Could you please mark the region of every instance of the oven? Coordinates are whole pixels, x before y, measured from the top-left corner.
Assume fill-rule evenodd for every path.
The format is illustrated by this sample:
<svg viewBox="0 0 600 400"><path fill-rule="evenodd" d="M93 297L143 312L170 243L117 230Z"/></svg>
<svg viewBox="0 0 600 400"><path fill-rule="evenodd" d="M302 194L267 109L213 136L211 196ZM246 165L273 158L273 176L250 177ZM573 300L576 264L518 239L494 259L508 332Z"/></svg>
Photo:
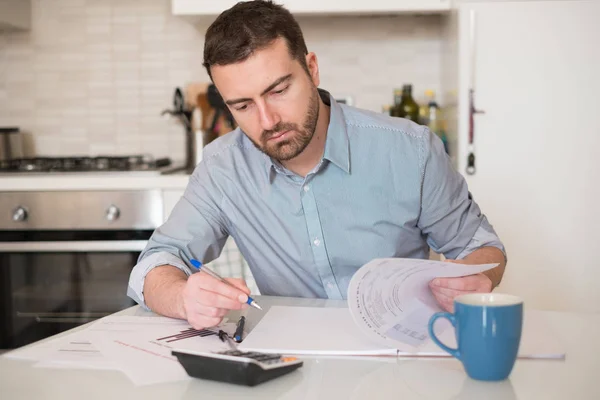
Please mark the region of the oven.
<svg viewBox="0 0 600 400"><path fill-rule="evenodd" d="M155 228L161 224L163 215L161 190L126 191L64 191L42 192L0 192L0 349L15 348L94 320L128 307L135 303L126 296L129 274Z"/></svg>

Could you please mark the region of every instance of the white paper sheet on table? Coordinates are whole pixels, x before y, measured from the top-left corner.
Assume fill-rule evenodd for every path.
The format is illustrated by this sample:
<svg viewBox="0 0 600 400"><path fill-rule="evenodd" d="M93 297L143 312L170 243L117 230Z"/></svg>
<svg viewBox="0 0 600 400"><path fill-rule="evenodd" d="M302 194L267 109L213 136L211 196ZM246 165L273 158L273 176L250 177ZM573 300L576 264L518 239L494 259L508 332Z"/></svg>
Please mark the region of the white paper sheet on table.
<svg viewBox="0 0 600 400"><path fill-rule="evenodd" d="M428 260L394 258L374 259L366 264L355 273L348 287L348 309L285 307L272 307L239 347L246 350L300 354L358 355L423 355L444 356L448 355L430 341L427 329L429 319L433 313L442 311L431 292L428 282L437 277L459 277L479 273L494 267L498 264L468 265ZM565 354L553 343L524 338L522 355L560 356ZM447 320L439 320L435 327L436 333L450 345L454 343L454 331ZM525 328L527 332L544 332L539 318L534 315L526 317Z"/></svg>
<svg viewBox="0 0 600 400"><path fill-rule="evenodd" d="M238 348L242 350L301 355L312 355L353 356L366 355L393 356L424 356L451 357L429 340L415 352L402 352L395 348L382 346L359 331L347 308L326 308L273 306ZM519 358L564 358L565 353L563 347L549 327L542 312L534 310L526 310L523 332L519 354ZM440 339L450 347L455 347L454 329L449 328L442 333Z"/></svg>
<svg viewBox="0 0 600 400"><path fill-rule="evenodd" d="M175 357L171 355L171 351L177 349L200 351L214 351L227 350L228 346L219 339L216 335L203 337L197 336L171 342L157 339L175 334L189 326L186 321L172 320L159 323L152 321L148 321L153 324L152 329L136 329L128 331L121 328L137 323L135 320L113 320L105 320L103 325L96 326L96 331L90 333L93 342L102 353L114 361L136 385L144 385L190 379ZM220 325L218 329L222 329L232 335L236 324L226 322ZM153 320L161 317L149 317Z"/></svg>
<svg viewBox="0 0 600 400"><path fill-rule="evenodd" d="M83 329L59 338L12 351L3 356L8 358L38 361L35 367L58 368L112 369L122 371L137 385L160 383L188 379L187 375L176 359L170 352L174 349L184 349L200 351L212 351L225 350L229 347L220 341L217 336L191 337L168 342L173 339L160 339L166 336L171 336L189 328L189 324L185 321L163 317L108 316ZM225 321L218 328L232 334L236 325Z"/></svg>
<svg viewBox="0 0 600 400"><path fill-rule="evenodd" d="M90 369L119 370L119 366L112 360L106 357L90 339L83 334L76 332L58 340L55 344L54 348L43 357L38 358L39 362L33 366L37 368L73 368Z"/></svg>
<svg viewBox="0 0 600 400"><path fill-rule="evenodd" d="M432 313L442 311L432 294L428 284L435 277L457 277L474 274L493 268L498 264L467 265L429 260L394 258L375 259L364 265L354 274L348 287L347 298L350 312L340 315L333 311L314 311L328 315L310 325L298 325L297 327L307 326L311 329L320 329L323 322L327 337L320 347L307 349L309 351L324 351L343 352L349 349L360 354L392 354L394 349L404 352L413 352L428 339L427 330L427 323ZM278 315L274 316L270 311L245 339L242 348L255 347L254 341L261 341L264 336L271 338L270 329L263 328L264 324L278 325L278 320L290 321L293 326L296 318L303 319L304 315L286 316L284 312L273 310ZM329 321L335 319L337 325L344 326L343 330L333 330L340 333L331 339L329 328L333 326ZM301 332L286 332L286 336L293 337L299 341L311 332ZM436 331L442 332L449 324L443 321L436 325ZM354 320L354 324L348 321L349 317Z"/></svg>

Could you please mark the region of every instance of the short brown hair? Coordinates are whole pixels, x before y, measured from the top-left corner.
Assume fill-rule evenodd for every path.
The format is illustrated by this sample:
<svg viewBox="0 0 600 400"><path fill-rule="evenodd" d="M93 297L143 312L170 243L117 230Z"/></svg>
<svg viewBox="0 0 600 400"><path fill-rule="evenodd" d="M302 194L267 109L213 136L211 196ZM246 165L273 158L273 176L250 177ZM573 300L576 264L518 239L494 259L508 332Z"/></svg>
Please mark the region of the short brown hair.
<svg viewBox="0 0 600 400"><path fill-rule="evenodd" d="M204 66L212 80L210 67L214 65L227 65L243 61L249 57L256 51L266 47L278 38L284 38L287 44L290 56L300 62L304 69L309 73L305 57L308 52L301 29L294 17L286 8L271 1L256 0L252 1L239 2L229 9L220 14L216 20L211 24L206 33L204 51Z"/></svg>

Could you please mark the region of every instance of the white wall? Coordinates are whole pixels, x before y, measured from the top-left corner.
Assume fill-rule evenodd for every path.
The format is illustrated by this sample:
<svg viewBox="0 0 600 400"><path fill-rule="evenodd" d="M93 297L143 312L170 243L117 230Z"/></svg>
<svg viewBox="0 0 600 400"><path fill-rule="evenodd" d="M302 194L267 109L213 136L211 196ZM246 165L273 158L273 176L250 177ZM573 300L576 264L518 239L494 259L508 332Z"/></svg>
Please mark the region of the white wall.
<svg viewBox="0 0 600 400"><path fill-rule="evenodd" d="M179 159L184 157L183 127L159 116L161 110L170 106L174 87L209 79L202 67L203 36L207 26L194 27L184 20L171 16L170 0L32 0L32 31L19 33L9 32L0 33L0 126L15 125L30 133L36 153L46 155L101 154L128 154L142 152ZM392 90L406 82L414 82L417 100L426 88L439 89L441 26L439 16L399 16L395 17L300 17L309 48L317 53L321 68L322 86L336 95L352 95L357 106L380 111L383 104L392 102Z"/></svg>

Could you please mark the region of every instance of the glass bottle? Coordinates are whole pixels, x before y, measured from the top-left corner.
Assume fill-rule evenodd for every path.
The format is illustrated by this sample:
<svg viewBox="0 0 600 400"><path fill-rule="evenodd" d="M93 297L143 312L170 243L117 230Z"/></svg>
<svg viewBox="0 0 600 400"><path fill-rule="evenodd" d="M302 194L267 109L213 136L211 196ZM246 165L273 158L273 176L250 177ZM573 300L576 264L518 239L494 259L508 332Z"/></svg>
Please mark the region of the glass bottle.
<svg viewBox="0 0 600 400"><path fill-rule="evenodd" d="M425 99L423 103L419 107L419 123L422 125L429 125L429 109L430 103L435 101L435 92L428 88L425 92Z"/></svg>
<svg viewBox="0 0 600 400"><path fill-rule="evenodd" d="M399 104L395 107L396 111L396 115L395 116L408 119L413 121L417 123L419 122L419 106L415 101L412 96L412 85L408 84L404 85L403 84L401 100Z"/></svg>
<svg viewBox="0 0 600 400"><path fill-rule="evenodd" d="M444 148L447 154L449 154L448 139L444 127L444 122L442 116L441 110L439 106L435 100L435 93L432 91L428 91L430 95L429 98L430 98L429 102L427 106L427 114L428 120L427 125L432 133L436 134L443 142Z"/></svg>
<svg viewBox="0 0 600 400"><path fill-rule="evenodd" d="M402 90L400 89L394 89L394 103L392 107L391 105L390 111L390 115L396 117L398 117L398 110L397 110L401 101L402 95Z"/></svg>

